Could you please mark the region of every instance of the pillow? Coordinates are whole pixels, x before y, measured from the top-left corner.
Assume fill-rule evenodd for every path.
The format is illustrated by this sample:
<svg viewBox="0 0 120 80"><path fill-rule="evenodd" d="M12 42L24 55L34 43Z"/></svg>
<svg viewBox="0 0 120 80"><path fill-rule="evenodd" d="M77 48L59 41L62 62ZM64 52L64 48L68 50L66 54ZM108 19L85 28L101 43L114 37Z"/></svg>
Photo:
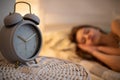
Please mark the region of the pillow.
<svg viewBox="0 0 120 80"><path fill-rule="evenodd" d="M55 58L57 58L69 60L74 58L78 58L77 57L80 59L76 54L75 51L75 45L73 42L72 44L68 37L69 33L69 31L63 30L60 31L56 32L45 33L44 36L44 43L42 51L40 54L40 56L57 57Z"/></svg>

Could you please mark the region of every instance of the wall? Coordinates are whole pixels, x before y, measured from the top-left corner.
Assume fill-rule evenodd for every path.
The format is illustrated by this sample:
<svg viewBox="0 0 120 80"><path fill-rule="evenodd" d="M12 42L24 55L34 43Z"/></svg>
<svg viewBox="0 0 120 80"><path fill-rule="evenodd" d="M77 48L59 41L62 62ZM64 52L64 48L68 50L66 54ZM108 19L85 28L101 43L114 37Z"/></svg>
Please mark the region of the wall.
<svg viewBox="0 0 120 80"><path fill-rule="evenodd" d="M107 29L110 25L111 21L119 14L116 12L120 12L120 0L39 0L41 1L40 4L42 7L44 11L43 10L44 14L44 18L43 20L46 27L44 28L49 29L53 28L52 27L52 26L57 25L62 25L60 24L67 25L71 25L76 24L74 25L83 24L90 24L98 26L102 26L102 28Z"/></svg>
<svg viewBox="0 0 120 80"><path fill-rule="evenodd" d="M3 21L5 17L6 16L11 12L13 12L13 8L14 6L15 0L1 0L0 3L0 30L4 24Z"/></svg>

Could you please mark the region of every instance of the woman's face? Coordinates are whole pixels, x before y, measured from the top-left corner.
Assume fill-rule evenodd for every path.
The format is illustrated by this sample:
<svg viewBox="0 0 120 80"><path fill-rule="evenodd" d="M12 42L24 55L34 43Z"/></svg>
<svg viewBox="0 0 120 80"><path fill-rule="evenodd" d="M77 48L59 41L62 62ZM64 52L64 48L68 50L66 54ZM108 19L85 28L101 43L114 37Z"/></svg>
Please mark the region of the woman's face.
<svg viewBox="0 0 120 80"><path fill-rule="evenodd" d="M78 45L82 44L89 45L95 45L99 44L100 39L101 37L101 33L98 29L92 28L81 28L83 29L79 29L76 34L76 39L78 43Z"/></svg>

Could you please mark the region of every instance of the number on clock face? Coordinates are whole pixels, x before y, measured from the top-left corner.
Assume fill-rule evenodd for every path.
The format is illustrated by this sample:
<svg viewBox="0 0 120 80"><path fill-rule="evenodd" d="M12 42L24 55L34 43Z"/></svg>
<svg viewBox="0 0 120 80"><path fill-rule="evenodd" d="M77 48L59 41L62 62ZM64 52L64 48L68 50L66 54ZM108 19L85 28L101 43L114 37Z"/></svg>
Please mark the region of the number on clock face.
<svg viewBox="0 0 120 80"><path fill-rule="evenodd" d="M19 53L17 54L24 58L29 58L33 56L34 56L35 53L37 49L39 43L37 42L39 41L38 38L39 38L37 34L36 29L31 25L28 24L24 25L17 29L14 36L14 41L13 39L14 43L14 46L16 53Z"/></svg>

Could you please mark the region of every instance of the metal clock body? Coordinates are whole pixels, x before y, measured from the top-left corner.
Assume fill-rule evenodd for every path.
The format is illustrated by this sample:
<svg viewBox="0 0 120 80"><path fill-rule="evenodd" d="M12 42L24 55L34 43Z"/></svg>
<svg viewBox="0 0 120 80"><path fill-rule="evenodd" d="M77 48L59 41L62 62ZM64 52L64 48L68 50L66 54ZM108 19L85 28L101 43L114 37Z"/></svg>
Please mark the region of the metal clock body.
<svg viewBox="0 0 120 80"><path fill-rule="evenodd" d="M31 60L35 59L39 53L40 50L42 45L42 37L41 32L37 26L36 25L36 24L28 20L24 20L19 23L12 27L8 28L4 26L3 27L0 33L0 50L5 58L10 62L14 63L14 62L18 61L24 63Z"/></svg>

